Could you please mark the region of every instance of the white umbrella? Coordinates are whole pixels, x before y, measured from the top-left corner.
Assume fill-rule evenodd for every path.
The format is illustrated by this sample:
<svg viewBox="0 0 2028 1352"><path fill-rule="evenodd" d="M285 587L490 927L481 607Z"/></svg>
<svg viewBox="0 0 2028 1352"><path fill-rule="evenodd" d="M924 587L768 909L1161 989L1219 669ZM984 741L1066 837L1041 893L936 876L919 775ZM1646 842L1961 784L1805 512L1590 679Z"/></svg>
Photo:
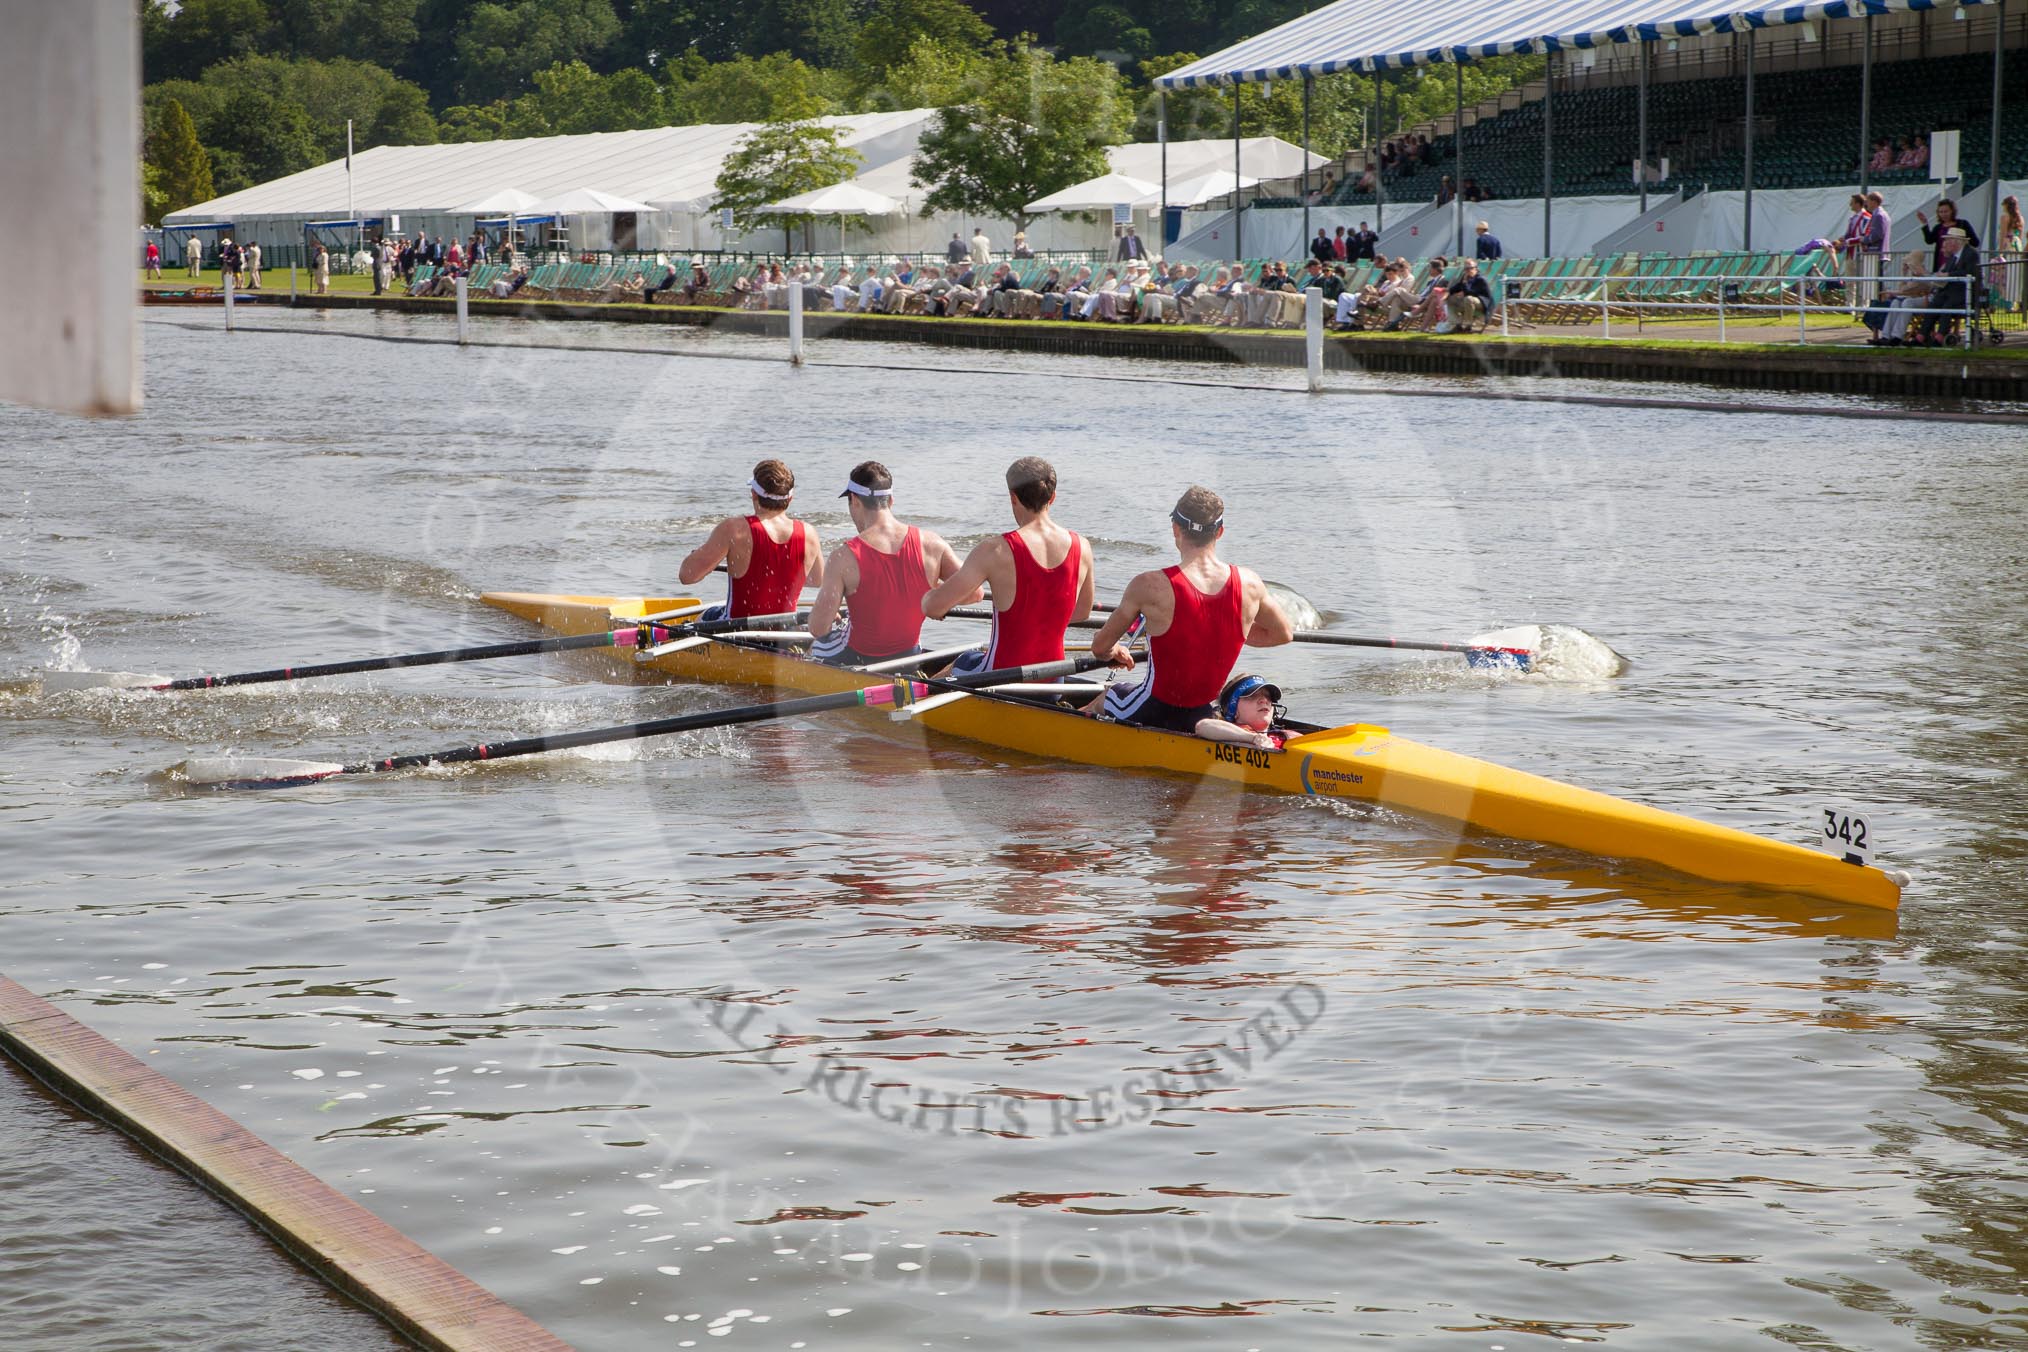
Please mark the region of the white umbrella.
<svg viewBox="0 0 2028 1352"><path fill-rule="evenodd" d="M901 204L887 196L850 182L844 182L792 196L768 205L764 210L789 214L832 215L891 215L900 210Z"/></svg>
<svg viewBox="0 0 2028 1352"><path fill-rule="evenodd" d="M840 254L845 252L845 217L854 215L875 216L892 215L901 209L901 204L887 196L850 182L844 182L789 197L768 205L764 210L797 215L837 215L840 221Z"/></svg>
<svg viewBox="0 0 2028 1352"><path fill-rule="evenodd" d="M1201 173L1167 188L1166 200L1169 207L1193 207L1216 198L1227 196L1239 190L1256 186L1261 180L1251 176L1241 175L1236 177L1228 168ZM1143 206L1158 206L1164 198L1159 188L1155 193L1137 204Z"/></svg>
<svg viewBox="0 0 2028 1352"><path fill-rule="evenodd" d="M1152 194L1159 198L1160 186L1128 175L1111 173L1075 185L1026 204L1025 211L1032 213L1108 209L1116 205L1140 203Z"/></svg>

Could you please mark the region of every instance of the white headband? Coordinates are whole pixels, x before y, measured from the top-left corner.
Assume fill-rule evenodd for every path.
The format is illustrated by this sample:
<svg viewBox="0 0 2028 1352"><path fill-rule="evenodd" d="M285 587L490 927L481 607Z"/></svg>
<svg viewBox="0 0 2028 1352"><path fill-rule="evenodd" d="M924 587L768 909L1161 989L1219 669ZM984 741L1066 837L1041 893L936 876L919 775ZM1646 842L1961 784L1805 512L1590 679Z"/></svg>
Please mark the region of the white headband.
<svg viewBox="0 0 2028 1352"><path fill-rule="evenodd" d="M778 495L768 492L754 479L750 478L749 489L754 496L763 500L773 502L789 502L793 496L793 489L790 493Z"/></svg>
<svg viewBox="0 0 2028 1352"><path fill-rule="evenodd" d="M846 487L846 492L857 496L868 498L891 496L891 488L874 488L861 485L856 482L848 480Z"/></svg>

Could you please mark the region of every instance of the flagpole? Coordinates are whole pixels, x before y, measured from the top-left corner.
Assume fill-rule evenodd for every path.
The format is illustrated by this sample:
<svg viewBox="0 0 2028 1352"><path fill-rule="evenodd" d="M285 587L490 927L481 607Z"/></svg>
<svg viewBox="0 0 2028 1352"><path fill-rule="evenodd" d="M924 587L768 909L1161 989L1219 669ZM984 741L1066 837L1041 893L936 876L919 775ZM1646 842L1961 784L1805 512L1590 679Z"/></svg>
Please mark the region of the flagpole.
<svg viewBox="0 0 2028 1352"><path fill-rule="evenodd" d="M355 236L355 244L354 253L358 252L363 239L356 214L353 184L353 119L347 119L346 128L346 170L348 199L347 212L348 222L354 224Z"/></svg>

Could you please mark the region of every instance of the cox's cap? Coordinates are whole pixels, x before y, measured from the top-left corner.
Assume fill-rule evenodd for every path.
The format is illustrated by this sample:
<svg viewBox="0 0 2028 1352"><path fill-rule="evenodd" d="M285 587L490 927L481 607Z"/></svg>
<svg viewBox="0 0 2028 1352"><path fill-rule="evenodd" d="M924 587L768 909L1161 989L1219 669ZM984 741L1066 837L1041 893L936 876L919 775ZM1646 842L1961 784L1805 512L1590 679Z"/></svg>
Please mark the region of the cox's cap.
<svg viewBox="0 0 2028 1352"><path fill-rule="evenodd" d="M1280 703L1282 699L1281 688L1256 674L1248 673L1237 676L1229 681L1220 694L1219 707L1221 713L1229 722L1235 718L1238 700L1257 692L1264 692L1272 703Z"/></svg>

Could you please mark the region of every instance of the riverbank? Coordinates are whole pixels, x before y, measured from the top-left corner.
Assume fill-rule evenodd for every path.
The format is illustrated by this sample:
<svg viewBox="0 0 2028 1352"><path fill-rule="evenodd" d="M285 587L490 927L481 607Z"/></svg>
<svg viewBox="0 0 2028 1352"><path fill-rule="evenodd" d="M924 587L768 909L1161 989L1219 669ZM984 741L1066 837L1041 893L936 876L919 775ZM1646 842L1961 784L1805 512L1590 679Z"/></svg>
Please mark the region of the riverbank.
<svg viewBox="0 0 2028 1352"><path fill-rule="evenodd" d="M1367 333L1326 335L1324 358L1327 369L1375 373L1551 377L1674 382L1748 389L1943 399L2028 401L2028 341L1974 349L1874 349L1848 344L1853 325L1841 315L1819 317L1798 335L1794 322L1731 321L1726 335L1763 330L1772 341L1719 341L1718 324L1670 324L1668 338L1605 336L1595 326L1467 336ZM901 342L956 349L1017 351L1254 366L1302 367L1305 353L1300 332L1184 326L980 319L817 312L805 316L805 333L812 340ZM639 304L590 304L472 297L471 316L683 326L786 340L788 316L782 312ZM291 296L271 284L258 303L448 316L456 309L452 299L345 293ZM173 278L146 288L148 292L180 290Z"/></svg>

